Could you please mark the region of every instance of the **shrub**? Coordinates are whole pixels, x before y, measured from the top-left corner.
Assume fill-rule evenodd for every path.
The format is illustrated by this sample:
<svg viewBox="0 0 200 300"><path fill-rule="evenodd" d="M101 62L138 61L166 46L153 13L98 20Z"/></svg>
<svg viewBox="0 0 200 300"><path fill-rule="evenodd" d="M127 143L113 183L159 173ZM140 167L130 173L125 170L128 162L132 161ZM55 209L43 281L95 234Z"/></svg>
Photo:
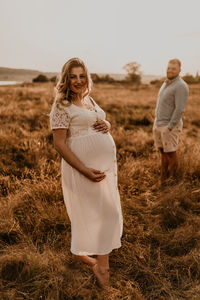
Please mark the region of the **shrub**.
<svg viewBox="0 0 200 300"><path fill-rule="evenodd" d="M49 80L45 75L41 74L39 75L31 81L35 82L48 82Z"/></svg>
<svg viewBox="0 0 200 300"><path fill-rule="evenodd" d="M101 82L112 83L116 81L108 74L101 76L98 75L94 73L92 74L91 75L92 81L96 83Z"/></svg>
<svg viewBox="0 0 200 300"><path fill-rule="evenodd" d="M186 83L191 84L197 83L200 81L192 75L188 73L186 73L182 78Z"/></svg>
<svg viewBox="0 0 200 300"><path fill-rule="evenodd" d="M100 76L95 73L91 73L90 76L91 74L91 78L94 83L99 82L100 77L99 79L99 77Z"/></svg>
<svg viewBox="0 0 200 300"><path fill-rule="evenodd" d="M57 79L57 76L54 76L50 78L50 81L55 83Z"/></svg>

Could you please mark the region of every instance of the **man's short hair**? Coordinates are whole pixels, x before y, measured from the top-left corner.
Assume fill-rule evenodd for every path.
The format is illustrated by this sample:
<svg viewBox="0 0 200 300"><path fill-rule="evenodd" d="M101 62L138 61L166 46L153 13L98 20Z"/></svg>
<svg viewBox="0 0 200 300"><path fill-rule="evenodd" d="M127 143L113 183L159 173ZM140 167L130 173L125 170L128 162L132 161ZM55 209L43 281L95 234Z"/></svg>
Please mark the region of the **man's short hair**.
<svg viewBox="0 0 200 300"><path fill-rule="evenodd" d="M175 63L179 65L180 69L181 67L181 61L178 59L171 59L171 61L170 59L168 63L171 63L175 64Z"/></svg>

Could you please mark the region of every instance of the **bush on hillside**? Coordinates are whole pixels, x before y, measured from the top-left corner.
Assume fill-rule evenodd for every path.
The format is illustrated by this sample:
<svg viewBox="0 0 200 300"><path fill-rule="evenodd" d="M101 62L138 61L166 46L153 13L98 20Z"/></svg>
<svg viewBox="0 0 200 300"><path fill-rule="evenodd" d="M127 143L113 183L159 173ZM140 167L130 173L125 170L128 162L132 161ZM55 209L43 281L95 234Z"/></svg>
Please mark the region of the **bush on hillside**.
<svg viewBox="0 0 200 300"><path fill-rule="evenodd" d="M94 83L99 82L99 75L98 75L95 73L91 73L90 75L92 80Z"/></svg>
<svg viewBox="0 0 200 300"><path fill-rule="evenodd" d="M101 82L112 83L116 81L108 74L101 76L100 76L95 73L91 74L92 81L95 83Z"/></svg>
<svg viewBox="0 0 200 300"><path fill-rule="evenodd" d="M198 73L198 71L196 75L197 76L194 76L188 73L185 74L182 78L185 82L189 84L193 84L200 83L200 77Z"/></svg>
<svg viewBox="0 0 200 300"><path fill-rule="evenodd" d="M155 85L157 87L161 87L162 83L163 85L164 79L154 79L156 80L151 80L150 83L151 85Z"/></svg>
<svg viewBox="0 0 200 300"><path fill-rule="evenodd" d="M48 82L49 80L45 75L41 74L39 75L31 81L35 82Z"/></svg>
<svg viewBox="0 0 200 300"><path fill-rule="evenodd" d="M50 81L55 83L57 80L57 76L54 76L50 78Z"/></svg>

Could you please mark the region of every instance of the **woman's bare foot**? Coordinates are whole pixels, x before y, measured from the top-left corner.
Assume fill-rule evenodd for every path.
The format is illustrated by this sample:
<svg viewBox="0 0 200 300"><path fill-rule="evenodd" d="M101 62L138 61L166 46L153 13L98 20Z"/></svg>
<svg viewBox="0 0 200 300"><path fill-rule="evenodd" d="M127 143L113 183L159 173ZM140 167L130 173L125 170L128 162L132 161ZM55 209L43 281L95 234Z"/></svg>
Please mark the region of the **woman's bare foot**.
<svg viewBox="0 0 200 300"><path fill-rule="evenodd" d="M109 279L109 269L104 269L98 266L100 265L96 264L92 267L95 277L96 276L98 282L101 288L105 289L109 287L110 286Z"/></svg>
<svg viewBox="0 0 200 300"><path fill-rule="evenodd" d="M72 259L76 261L80 261L90 265L90 266L94 266L97 262L97 259L95 258L89 257L91 256L86 256L72 255Z"/></svg>

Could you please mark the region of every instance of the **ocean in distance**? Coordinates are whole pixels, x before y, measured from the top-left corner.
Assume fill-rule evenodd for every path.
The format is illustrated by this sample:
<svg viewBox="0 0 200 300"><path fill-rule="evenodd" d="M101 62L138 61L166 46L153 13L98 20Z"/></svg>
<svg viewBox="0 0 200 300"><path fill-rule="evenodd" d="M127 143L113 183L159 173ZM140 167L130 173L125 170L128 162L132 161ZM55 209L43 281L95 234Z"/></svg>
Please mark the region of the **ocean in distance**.
<svg viewBox="0 0 200 300"><path fill-rule="evenodd" d="M22 83L21 81L0 81L0 86L5 85L14 85Z"/></svg>

